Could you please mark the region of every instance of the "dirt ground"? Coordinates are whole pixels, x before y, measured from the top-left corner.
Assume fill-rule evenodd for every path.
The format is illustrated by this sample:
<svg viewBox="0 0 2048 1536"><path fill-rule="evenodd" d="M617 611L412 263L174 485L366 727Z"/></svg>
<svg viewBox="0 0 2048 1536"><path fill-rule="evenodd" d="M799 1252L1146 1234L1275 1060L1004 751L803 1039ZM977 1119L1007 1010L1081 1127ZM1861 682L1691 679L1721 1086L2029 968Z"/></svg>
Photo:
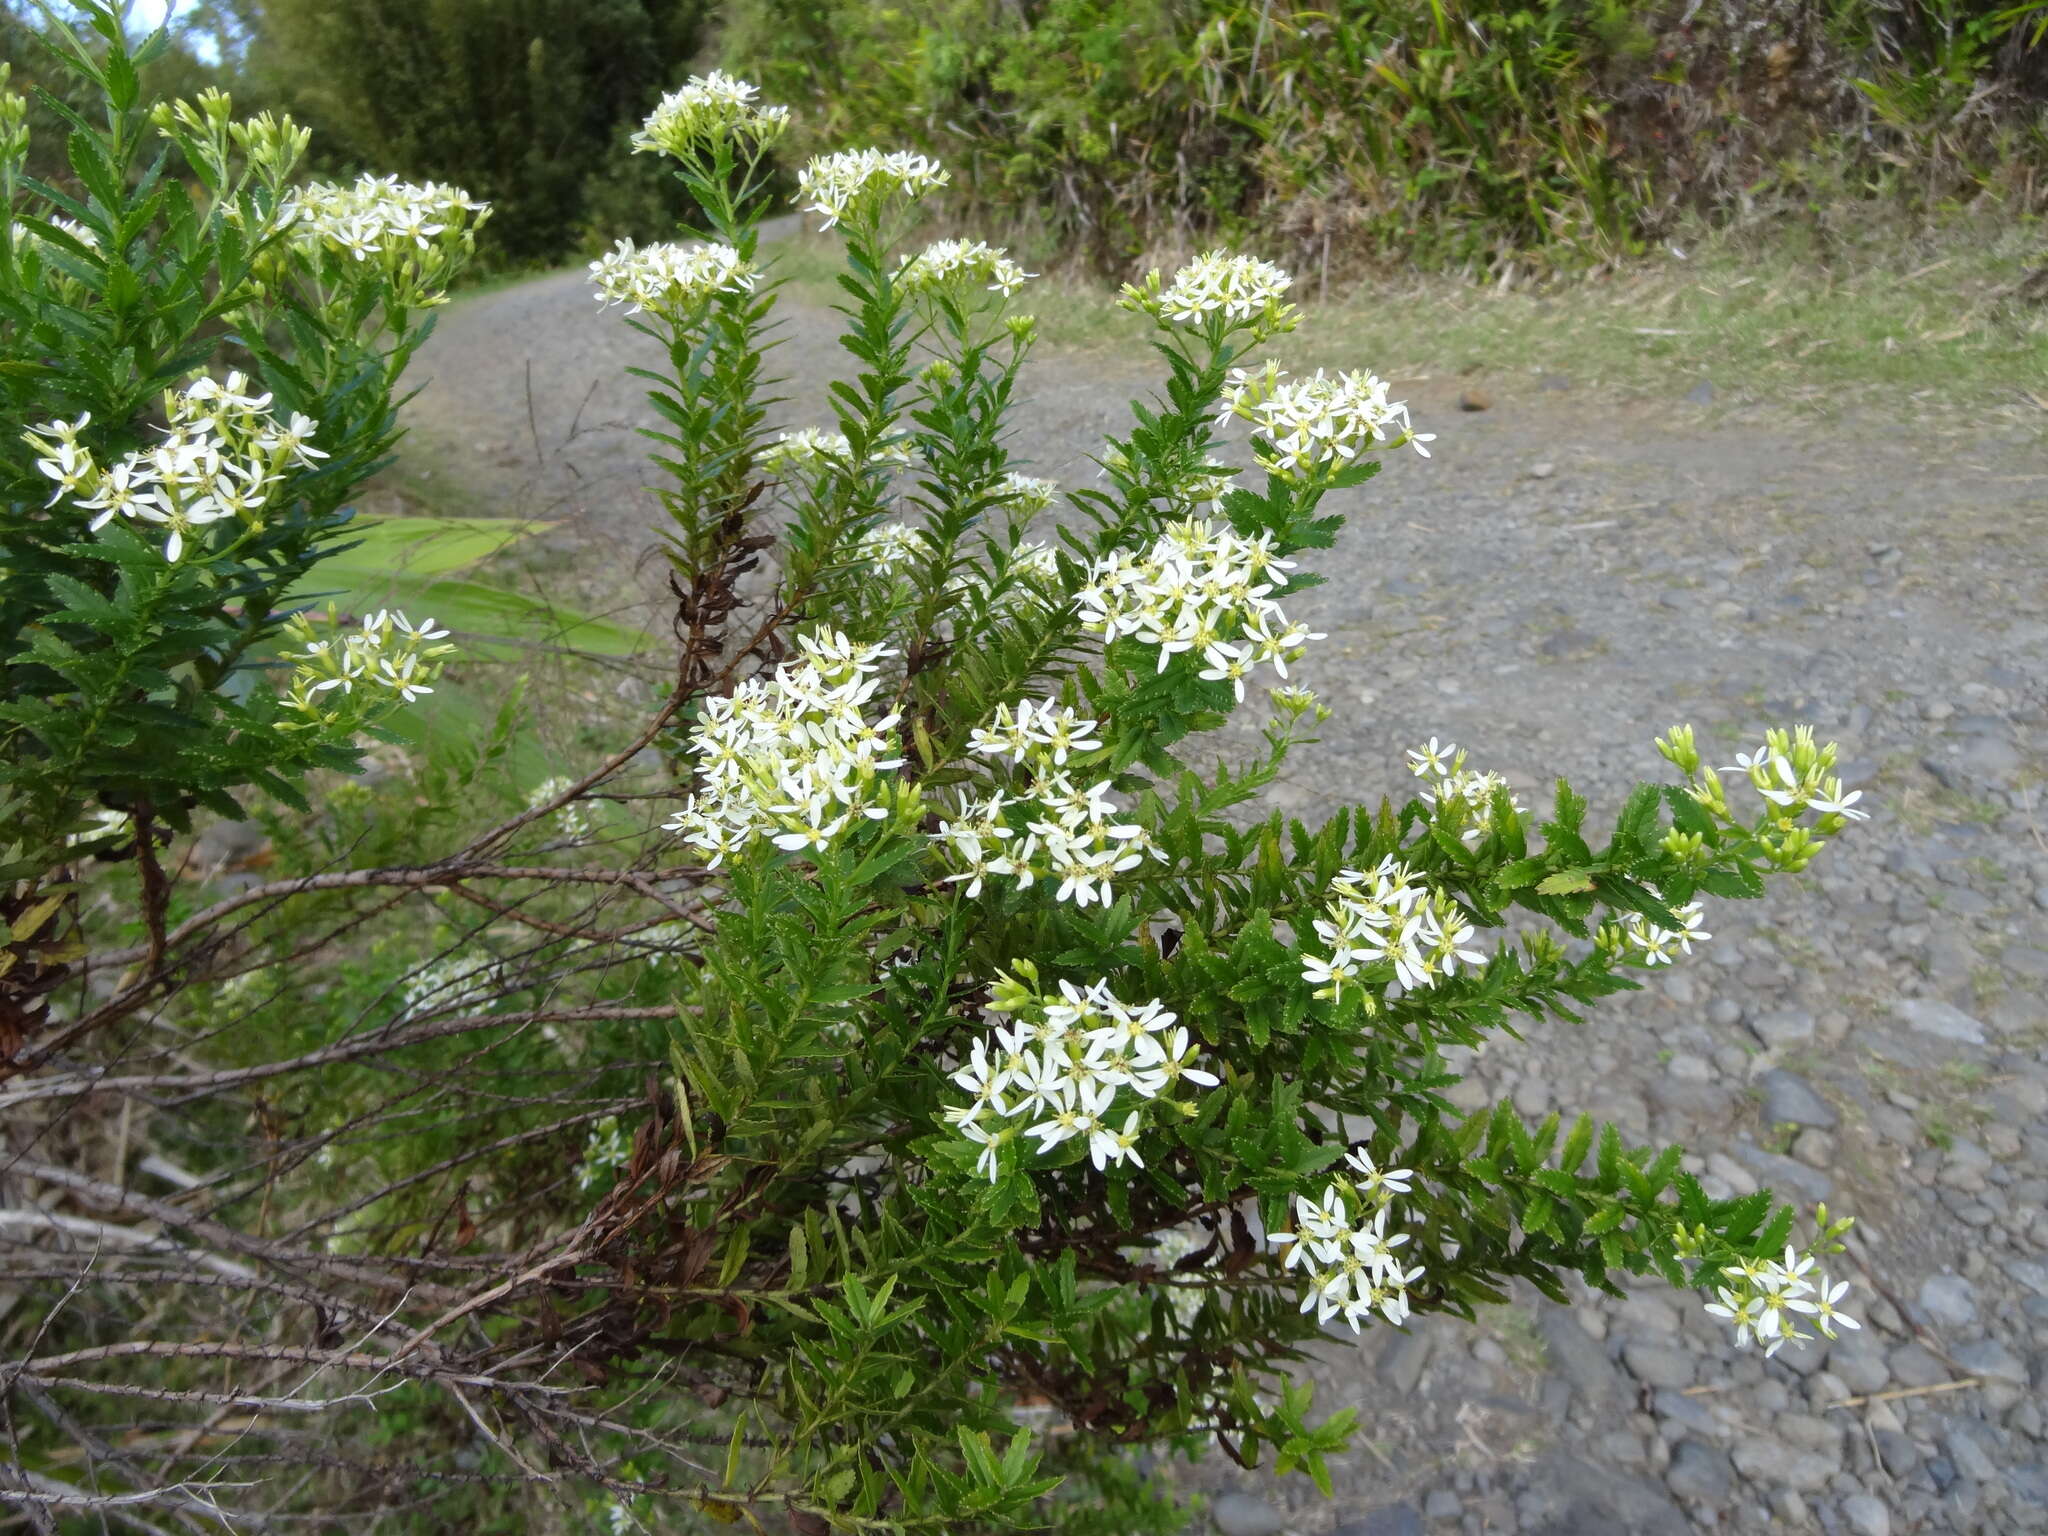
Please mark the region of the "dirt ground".
<svg viewBox="0 0 2048 1536"><path fill-rule="evenodd" d="M1462 1100L1610 1117L1642 1138L1683 1142L1709 1185L1736 1191L1759 1183L1861 1215L1848 1269L1866 1327L1842 1344L1764 1360L1738 1352L1693 1296L1655 1286L1567 1312L1530 1300L1482 1321L1335 1337L1313 1370L1322 1406L1359 1405L1365 1430L1326 1501L1306 1481L1239 1474L1218 1459L1179 1475L1219 1495L1209 1518L1224 1533L1591 1532L1801 1529L1856 1532L2048 1530L2048 867L2048 454L2037 437L1983 435L1964 422L1900 428L1883 399L1848 403L1826 424L1678 385L1665 397L1613 400L1549 376L1394 381L1435 446L1339 500L1353 521L1319 566L1330 582L1288 605L1326 635L1300 670L1337 713L1278 798L1302 814L1401 787L1401 750L1433 734L1458 741L1540 807L1559 772L1611 811L1634 778L1663 776L1651 738L1681 720L1724 762L1769 724L1809 721L1835 739L1873 817L1761 903L1711 911L1712 943L1650 991L1612 1002L1584 1027L1540 1026L1473 1059ZM631 606L646 591L658 518L636 436L647 344L596 305L578 271L460 301L424 352L404 476L448 509L556 518L543 547L580 601ZM1134 320L1126 344L1038 357L1019 417L1017 467L1075 484L1151 379ZM844 363L828 313L792 304L776 351L793 426L824 421L822 386ZM1484 385L1489 409L1459 410L1460 393Z"/></svg>

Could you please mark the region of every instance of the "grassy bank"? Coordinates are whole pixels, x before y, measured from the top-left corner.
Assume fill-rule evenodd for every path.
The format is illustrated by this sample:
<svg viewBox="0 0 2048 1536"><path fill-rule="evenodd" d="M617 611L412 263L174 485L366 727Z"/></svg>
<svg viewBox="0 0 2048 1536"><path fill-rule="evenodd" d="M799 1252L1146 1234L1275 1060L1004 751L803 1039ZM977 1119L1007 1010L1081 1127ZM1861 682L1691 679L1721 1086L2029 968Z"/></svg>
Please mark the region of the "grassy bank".
<svg viewBox="0 0 2048 1536"><path fill-rule="evenodd" d="M1505 288L1440 276L1412 275L1319 294L1313 278L1300 284L1307 317L1286 351L1302 366L1368 366L1401 382L1541 378L1602 397L1681 399L1696 391L1715 405L1763 404L1815 419L1860 412L1886 421L1946 415L1974 430L2003 425L2030 432L2048 430L2048 290L2039 274L2048 255L2039 223L2017 221L1996 226L1958 225L1918 240L1875 229L1826 245L1780 229L1767 240L1727 235L1675 239L1641 260L1602 277ZM1131 333L1108 285L1050 277L1036 291L1045 344L1065 351L1107 350ZM808 235L782 248L779 270L812 302L833 303L834 246Z"/></svg>

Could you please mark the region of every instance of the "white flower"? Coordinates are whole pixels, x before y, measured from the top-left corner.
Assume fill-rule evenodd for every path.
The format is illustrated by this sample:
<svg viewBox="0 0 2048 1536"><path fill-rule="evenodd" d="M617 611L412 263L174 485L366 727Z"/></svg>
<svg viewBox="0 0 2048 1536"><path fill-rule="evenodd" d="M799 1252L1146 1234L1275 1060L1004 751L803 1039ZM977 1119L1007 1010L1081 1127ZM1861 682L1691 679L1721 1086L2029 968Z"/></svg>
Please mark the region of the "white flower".
<svg viewBox="0 0 2048 1536"><path fill-rule="evenodd" d="M1331 376L1320 370L1310 378L1288 381L1282 371L1271 365L1257 373L1234 369L1224 395L1224 412L1249 422L1263 443L1255 455L1261 466L1284 479L1320 480L1348 466L1361 452L1407 443L1427 456L1427 450L1412 429L1405 404L1387 400L1388 384L1370 373L1352 372Z"/></svg>
<svg viewBox="0 0 2048 1536"><path fill-rule="evenodd" d="M457 187L431 182L416 184L365 174L349 185L314 182L295 189L279 213L279 224L290 229L290 238L303 249L329 251L394 272L426 273L433 263L422 266L418 258L440 247L462 246L490 208ZM433 302L421 294L408 294L416 302Z"/></svg>
<svg viewBox="0 0 2048 1536"><path fill-rule="evenodd" d="M1291 275L1273 264L1248 256L1214 249L1176 272L1170 285L1157 298L1160 315L1182 325L1198 325L1209 315L1220 311L1231 321L1245 321L1279 305L1293 282Z"/></svg>
<svg viewBox="0 0 2048 1536"><path fill-rule="evenodd" d="M1027 273L1001 249L979 241L943 240L927 246L922 252L902 258L896 276L896 283L908 292L925 295L951 284L977 284L1006 297L1014 294L1032 274Z"/></svg>
<svg viewBox="0 0 2048 1536"><path fill-rule="evenodd" d="M1861 1324L1836 1308L1849 1287L1822 1274L1817 1284L1807 1278L1818 1262L1812 1254L1802 1255L1788 1245L1783 1261L1745 1259L1738 1262L1704 1310L1733 1324L1738 1347L1753 1341L1761 1344L1767 1357L1773 1356L1787 1343L1805 1344L1814 1336L1802 1330L1804 1321L1810 1317L1822 1335L1833 1339L1837 1328L1859 1329Z"/></svg>
<svg viewBox="0 0 2048 1536"><path fill-rule="evenodd" d="M1360 1147L1348 1153L1345 1159L1346 1164L1359 1175L1358 1184L1361 1191L1373 1199L1384 1201L1396 1194L1410 1193L1413 1171L1408 1169L1379 1170L1367 1148Z"/></svg>
<svg viewBox="0 0 2048 1536"><path fill-rule="evenodd" d="M747 679L729 697L708 699L688 741L698 772L699 792L664 825L710 856L709 867L764 838L788 852L811 852L828 847L858 819L882 819L890 814L891 791L882 776L904 763L891 733L900 721L895 714L870 722L862 711L878 692L880 661L895 652L829 632L798 638L803 661L779 665L772 677Z"/></svg>
<svg viewBox="0 0 2048 1536"><path fill-rule="evenodd" d="M1438 818L1458 809L1462 841L1474 843L1494 830L1495 796L1509 787L1500 774L1465 769L1466 754L1452 743L1440 743L1434 735L1423 747L1409 750L1410 770L1429 784L1418 796ZM1518 816L1527 808L1510 793L1510 809Z"/></svg>
<svg viewBox="0 0 2048 1536"><path fill-rule="evenodd" d="M948 174L935 162L922 155L908 152L887 153L871 148L815 157L799 174L799 197L805 210L823 215L822 229L828 229L850 217L865 217L894 196L913 201L949 183Z"/></svg>
<svg viewBox="0 0 2048 1536"><path fill-rule="evenodd" d="M1324 637L1291 624L1269 596L1274 584L1270 577L1294 566L1274 553L1269 533L1249 539L1199 518L1169 523L1160 538L1140 556L1118 549L1096 561L1075 596L1083 628L1111 642L1128 635L1159 649L1156 671L1164 673L1173 656L1190 652L1206 664L1197 674L1205 680L1230 682L1237 701L1242 702L1245 678L1256 665L1269 664L1285 679L1287 663L1304 653L1307 643Z"/></svg>
<svg viewBox="0 0 2048 1536"><path fill-rule="evenodd" d="M756 283L755 269L731 246L715 243L691 245L658 244L637 248L631 238L621 238L613 251L588 264L600 304L629 304L629 313L651 310L674 322L698 311L714 293L750 293Z"/></svg>
<svg viewBox="0 0 2048 1536"><path fill-rule="evenodd" d="M1412 1177L1407 1169L1385 1175L1383 1186L1368 1192L1356 1220L1349 1216L1344 1185L1331 1185L1320 1199L1306 1195L1295 1196L1295 1231L1270 1233L1269 1241L1282 1248L1282 1270L1306 1269L1300 1311L1315 1310L1323 1323L1340 1316L1357 1333L1375 1312L1397 1325L1410 1315L1408 1288L1425 1276L1425 1266L1402 1267L1395 1252L1411 1240L1408 1232L1390 1232L1392 1180Z"/></svg>
<svg viewBox="0 0 2048 1536"><path fill-rule="evenodd" d="M402 1014L407 1019L458 1014L466 1010L495 1007L503 983L495 959L488 956L456 956L441 959L417 970L407 979L403 991Z"/></svg>
<svg viewBox="0 0 2048 1536"><path fill-rule="evenodd" d="M1303 979L1318 987L1317 997L1339 998L1346 983L1362 981L1365 970L1391 962L1395 980L1408 990L1424 989L1468 966L1483 964L1483 953L1468 947L1474 933L1470 921L1453 899L1424 885L1415 871L1390 856L1370 872L1344 870L1332 882L1324 917L1311 923L1317 939L1332 952L1326 956L1303 950Z"/></svg>
<svg viewBox="0 0 2048 1536"><path fill-rule="evenodd" d="M102 467L77 437L91 421L89 413L74 422L54 421L29 430L23 438L38 454L36 469L56 484L48 505L69 497L76 508L92 514L87 527L96 532L118 517L165 527L164 559L173 564L183 559L189 537L200 528L230 519L255 528L293 469L307 467L327 455L309 445L318 424L298 413L282 428L270 411L271 395L248 393L246 376L234 371L222 382L203 375L162 397L169 428L159 440Z"/></svg>
<svg viewBox="0 0 2048 1536"><path fill-rule="evenodd" d="M1694 943L1709 941L1713 936L1703 929L1704 904L1696 901L1671 908L1672 914L1681 923L1678 929L1665 929L1640 913L1626 913L1615 928L1623 951L1647 967L1672 964L1678 954L1691 955ZM1661 902L1662 895L1653 884L1644 887Z"/></svg>
<svg viewBox="0 0 2048 1536"><path fill-rule="evenodd" d="M435 628L431 618L415 625L401 612L384 610L363 617L358 625L344 629L330 607L328 638L317 638L310 616L302 612L287 623L285 632L301 648L279 652L282 658L296 663L287 700L301 718L280 722L279 729L301 729L340 720L327 695L353 696L359 683L370 696L382 695L409 704L434 691L430 683L440 674L440 659L456 648L440 643L449 632Z"/></svg>
<svg viewBox="0 0 2048 1536"><path fill-rule="evenodd" d="M773 143L787 128L790 116L788 107L758 103L759 87L715 70L705 76L692 76L681 88L664 96L631 141L635 153L662 153L685 159L721 139L737 135L748 137L761 147Z"/></svg>
<svg viewBox="0 0 2048 1536"><path fill-rule="evenodd" d="M594 1125L587 1138L582 1158L577 1169L577 1184L581 1192L590 1193L603 1183L607 1176L626 1164L631 1156L632 1138L621 1125L616 1114L603 1118Z"/></svg>
<svg viewBox="0 0 2048 1536"><path fill-rule="evenodd" d="M965 1059L949 1076L973 1097L943 1110L943 1119L971 1140L987 1144L992 1120L1025 1121L1021 1134L1036 1141L1041 1156L1069 1140L1082 1140L1096 1169L1127 1162L1141 1168L1142 1102L1163 1098L1180 1082L1214 1088L1219 1078L1193 1064L1194 1050L1184 1028L1173 1028L1176 1016L1156 999L1134 1004L1117 999L1102 980L1083 987L1063 980L1052 999L1034 993L1015 1009L1009 1025L973 1042ZM1112 1118L1120 1108L1123 1118L1119 1128ZM1120 1098L1127 1089L1138 1102Z"/></svg>

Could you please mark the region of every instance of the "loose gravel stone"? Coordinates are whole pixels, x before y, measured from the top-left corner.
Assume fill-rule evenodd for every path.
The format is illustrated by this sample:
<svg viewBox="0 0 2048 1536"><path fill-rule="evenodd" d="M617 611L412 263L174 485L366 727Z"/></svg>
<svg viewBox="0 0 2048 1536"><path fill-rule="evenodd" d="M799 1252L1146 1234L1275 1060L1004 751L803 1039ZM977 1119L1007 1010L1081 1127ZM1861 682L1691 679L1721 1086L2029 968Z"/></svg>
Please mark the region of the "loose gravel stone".
<svg viewBox="0 0 2048 1536"><path fill-rule="evenodd" d="M1839 1123L1837 1112L1802 1078L1784 1069L1774 1069L1761 1076L1757 1085L1762 1094L1762 1114L1766 1125L1788 1124L1830 1129Z"/></svg>
<svg viewBox="0 0 2048 1536"><path fill-rule="evenodd" d="M1893 1006L1896 1013L1915 1031L1941 1039L1976 1045L1985 1044L1986 1036L1984 1026L1977 1020L1951 1005L1938 999L1912 998L1897 1001Z"/></svg>
<svg viewBox="0 0 2048 1536"><path fill-rule="evenodd" d="M1943 1274L1929 1277L1921 1286L1918 1295L1918 1303L1937 1326L1954 1329L1966 1328L1976 1321L1978 1314L1975 1286L1960 1276Z"/></svg>
<svg viewBox="0 0 2048 1536"><path fill-rule="evenodd" d="M1630 1373L1650 1387L1676 1390L1693 1386L1697 1372L1697 1360L1691 1352L1681 1347L1632 1340L1623 1347L1622 1360Z"/></svg>
<svg viewBox="0 0 2048 1536"><path fill-rule="evenodd" d="M1857 1494L1844 1499L1841 1505L1841 1513L1848 1530L1855 1536L1890 1536L1892 1527L1890 1511L1882 1500L1867 1494Z"/></svg>
<svg viewBox="0 0 2048 1536"><path fill-rule="evenodd" d="M1780 1440L1752 1438L1738 1441L1732 1456L1734 1464L1746 1479L1766 1492L1787 1488L1801 1492L1814 1492L1824 1488L1837 1469L1839 1462L1809 1451L1802 1451Z"/></svg>
<svg viewBox="0 0 2048 1536"><path fill-rule="evenodd" d="M1283 1515L1264 1500L1245 1493L1233 1491L1222 1494L1211 1505L1209 1510L1211 1521L1220 1536L1275 1536L1286 1528L1287 1523Z"/></svg>
<svg viewBox="0 0 2048 1536"><path fill-rule="evenodd" d="M1766 1048L1777 1050L1807 1043L1815 1037L1816 1021L1810 1012L1794 1009L1763 1012L1751 1020L1749 1027Z"/></svg>

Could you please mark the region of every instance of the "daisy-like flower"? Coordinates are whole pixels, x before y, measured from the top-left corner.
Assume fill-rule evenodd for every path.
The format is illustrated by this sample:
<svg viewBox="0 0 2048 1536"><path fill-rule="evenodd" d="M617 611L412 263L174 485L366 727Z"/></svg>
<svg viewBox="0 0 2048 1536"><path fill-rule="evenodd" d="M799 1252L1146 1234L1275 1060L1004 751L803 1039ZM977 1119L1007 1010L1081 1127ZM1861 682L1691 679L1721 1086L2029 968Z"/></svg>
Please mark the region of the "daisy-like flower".
<svg viewBox="0 0 2048 1536"><path fill-rule="evenodd" d="M1816 1282L1807 1278L1814 1271L1817 1260L1788 1246L1782 1261L1745 1259L1738 1261L1705 1310L1733 1325L1738 1347L1755 1341L1769 1358L1789 1343L1804 1344L1814 1336L1803 1329L1810 1318L1822 1335L1833 1339L1838 1328L1858 1329L1860 1324L1837 1307L1848 1290L1846 1283L1832 1281L1823 1273Z"/></svg>
<svg viewBox="0 0 2048 1536"><path fill-rule="evenodd" d="M1343 870L1331 884L1324 916L1311 924L1324 956L1304 948L1302 978L1316 986L1318 998L1339 999L1347 985L1363 983L1376 968L1393 967L1393 980L1409 991L1431 987L1465 967L1484 964L1485 955L1470 946L1474 931L1462 908L1448 895L1430 889L1413 869L1390 856L1372 871Z"/></svg>
<svg viewBox="0 0 2048 1536"><path fill-rule="evenodd" d="M1670 908L1681 925L1675 929L1664 928L1642 914L1631 912L1603 930L1602 938L1608 948L1651 968L1672 964L1679 955L1691 955L1694 944L1709 941L1713 936L1704 929L1704 905L1699 900ZM1661 902L1663 897L1653 884L1645 888Z"/></svg>
<svg viewBox="0 0 2048 1536"><path fill-rule="evenodd" d="M1413 431L1405 404L1387 400L1389 384L1369 373L1349 372L1332 376L1320 370L1309 378L1289 381L1285 372L1271 365L1257 373L1234 369L1224 396L1223 411L1251 424L1259 443L1254 456L1267 471L1287 480L1322 480L1350 465L1361 453L1407 444L1426 457L1428 436Z"/></svg>
<svg viewBox="0 0 2048 1536"><path fill-rule="evenodd" d="M693 158L721 140L740 136L763 148L780 138L790 123L788 107L760 103L758 86L715 70L707 75L690 77L683 87L664 96L631 141L635 153L662 153L681 159Z"/></svg>
<svg viewBox="0 0 2048 1536"><path fill-rule="evenodd" d="M330 606L324 638L307 613L296 614L287 624L284 633L300 647L279 652L283 659L296 663L288 688L287 704L296 717L278 722L280 731L332 726L373 713L394 702L409 704L434 691L431 685L441 672L441 659L456 649L430 618L415 625L401 612L386 610L363 616L357 625L344 627ZM354 714L336 702L349 699Z"/></svg>
<svg viewBox="0 0 2048 1536"><path fill-rule="evenodd" d="M31 429L23 438L39 455L35 468L57 485L49 505L68 498L77 509L91 514L88 530L96 532L118 518L165 528L164 559L174 564L183 559L197 531L212 524L231 520L249 528L259 527L270 504L296 471L311 467L326 454L310 445L318 424L299 413L283 424L271 413L272 395L250 393L247 376L234 371L223 382L204 375L163 395L163 409L168 425L160 439L102 467L78 436L91 422L89 414L73 422L56 421Z"/></svg>
<svg viewBox="0 0 2048 1536"><path fill-rule="evenodd" d="M886 152L870 148L815 157L799 174L799 197L805 210L822 215L821 229L829 229L846 220L871 218L892 200L914 201L948 184L950 177L936 162L918 153Z"/></svg>
<svg viewBox="0 0 2048 1536"><path fill-rule="evenodd" d="M1294 1230L1269 1234L1269 1242L1281 1249L1282 1270L1305 1269L1300 1311L1315 1310L1321 1323L1340 1318L1356 1332L1376 1313L1398 1324L1410 1315L1409 1288L1425 1277L1425 1266L1404 1267L1396 1252L1411 1241L1410 1233L1388 1230L1394 1216L1393 1181L1402 1180L1401 1194L1408 1191L1409 1170L1397 1170L1383 1176L1380 1185L1370 1191L1342 1176L1319 1197L1296 1194ZM1365 1167L1376 1172L1368 1155Z"/></svg>
<svg viewBox="0 0 2048 1536"><path fill-rule="evenodd" d="M1197 674L1207 680L1229 682L1241 702L1244 679L1256 665L1271 665L1283 679L1289 662L1300 657L1310 642L1324 638L1290 622L1268 595L1292 563L1277 556L1268 533L1249 539L1199 518L1170 523L1160 538L1140 556L1119 549L1096 561L1076 597L1083 628L1112 642L1127 635L1158 649L1157 671L1163 673L1176 655L1191 654L1205 664Z"/></svg>
<svg viewBox="0 0 2048 1536"><path fill-rule="evenodd" d="M390 282L399 301L413 307L426 307L445 302L445 285L457 259L473 251L475 231L489 215L489 204L475 200L460 188L434 182L406 183L395 177L364 174L350 184L311 182L294 191L279 212L279 221L299 250L316 255L324 253L344 257L348 263L377 267Z"/></svg>
<svg viewBox="0 0 2048 1536"><path fill-rule="evenodd" d="M1159 271L1150 272L1142 285L1126 285L1121 301L1122 307L1151 316L1163 325L1196 328L1220 324L1227 330L1249 328L1255 342L1294 328L1299 313L1284 301L1293 276L1271 263L1250 256L1219 249L1202 254L1177 271L1162 289Z"/></svg>
<svg viewBox="0 0 2048 1536"><path fill-rule="evenodd" d="M756 283L756 270L732 247L714 242L687 246L669 243L639 247L629 238L622 238L611 252L590 263L588 268L600 305L627 304L629 314L649 309L676 324L698 313L715 293L750 293Z"/></svg>
<svg viewBox="0 0 2048 1536"><path fill-rule="evenodd" d="M903 765L892 733L901 718L893 713L871 722L862 711L882 686L876 675L883 659L896 653L831 632L798 638L802 661L780 664L771 678L749 678L728 697L709 699L689 738L700 790L665 826L708 855L713 868L727 855L765 839L786 852L814 852L829 846L858 820L880 820L890 815L896 792L882 776Z"/></svg>
<svg viewBox="0 0 2048 1536"><path fill-rule="evenodd" d="M1407 752L1411 771L1428 785L1418 796L1438 817L1457 809L1462 827L1461 839L1470 844L1494 831L1495 796L1508 788L1506 780L1497 773L1465 769L1467 754L1452 743L1441 743L1433 735L1425 745ZM1510 808L1518 817L1527 808L1510 793Z"/></svg>
<svg viewBox="0 0 2048 1536"><path fill-rule="evenodd" d="M1014 295L1033 274L1026 273L1004 250L979 241L940 240L901 260L896 276L898 286L913 294L926 295L948 287L980 287L1007 297Z"/></svg>
<svg viewBox="0 0 2048 1536"><path fill-rule="evenodd" d="M972 1096L967 1103L947 1106L942 1118L957 1129L1009 1121L1045 1155L1068 1141L1080 1141L1097 1171L1126 1163L1145 1166L1139 1147L1147 1121L1145 1104L1170 1096L1180 1083L1213 1088L1219 1079L1196 1064L1186 1028L1173 1028L1176 1016L1156 1000L1126 1004L1099 981L1083 987L1067 980L1049 997L1004 978L997 995L1012 994L1001 1006L1011 1021L975 1043L950 1077ZM985 1142L985 1131L969 1138Z"/></svg>

